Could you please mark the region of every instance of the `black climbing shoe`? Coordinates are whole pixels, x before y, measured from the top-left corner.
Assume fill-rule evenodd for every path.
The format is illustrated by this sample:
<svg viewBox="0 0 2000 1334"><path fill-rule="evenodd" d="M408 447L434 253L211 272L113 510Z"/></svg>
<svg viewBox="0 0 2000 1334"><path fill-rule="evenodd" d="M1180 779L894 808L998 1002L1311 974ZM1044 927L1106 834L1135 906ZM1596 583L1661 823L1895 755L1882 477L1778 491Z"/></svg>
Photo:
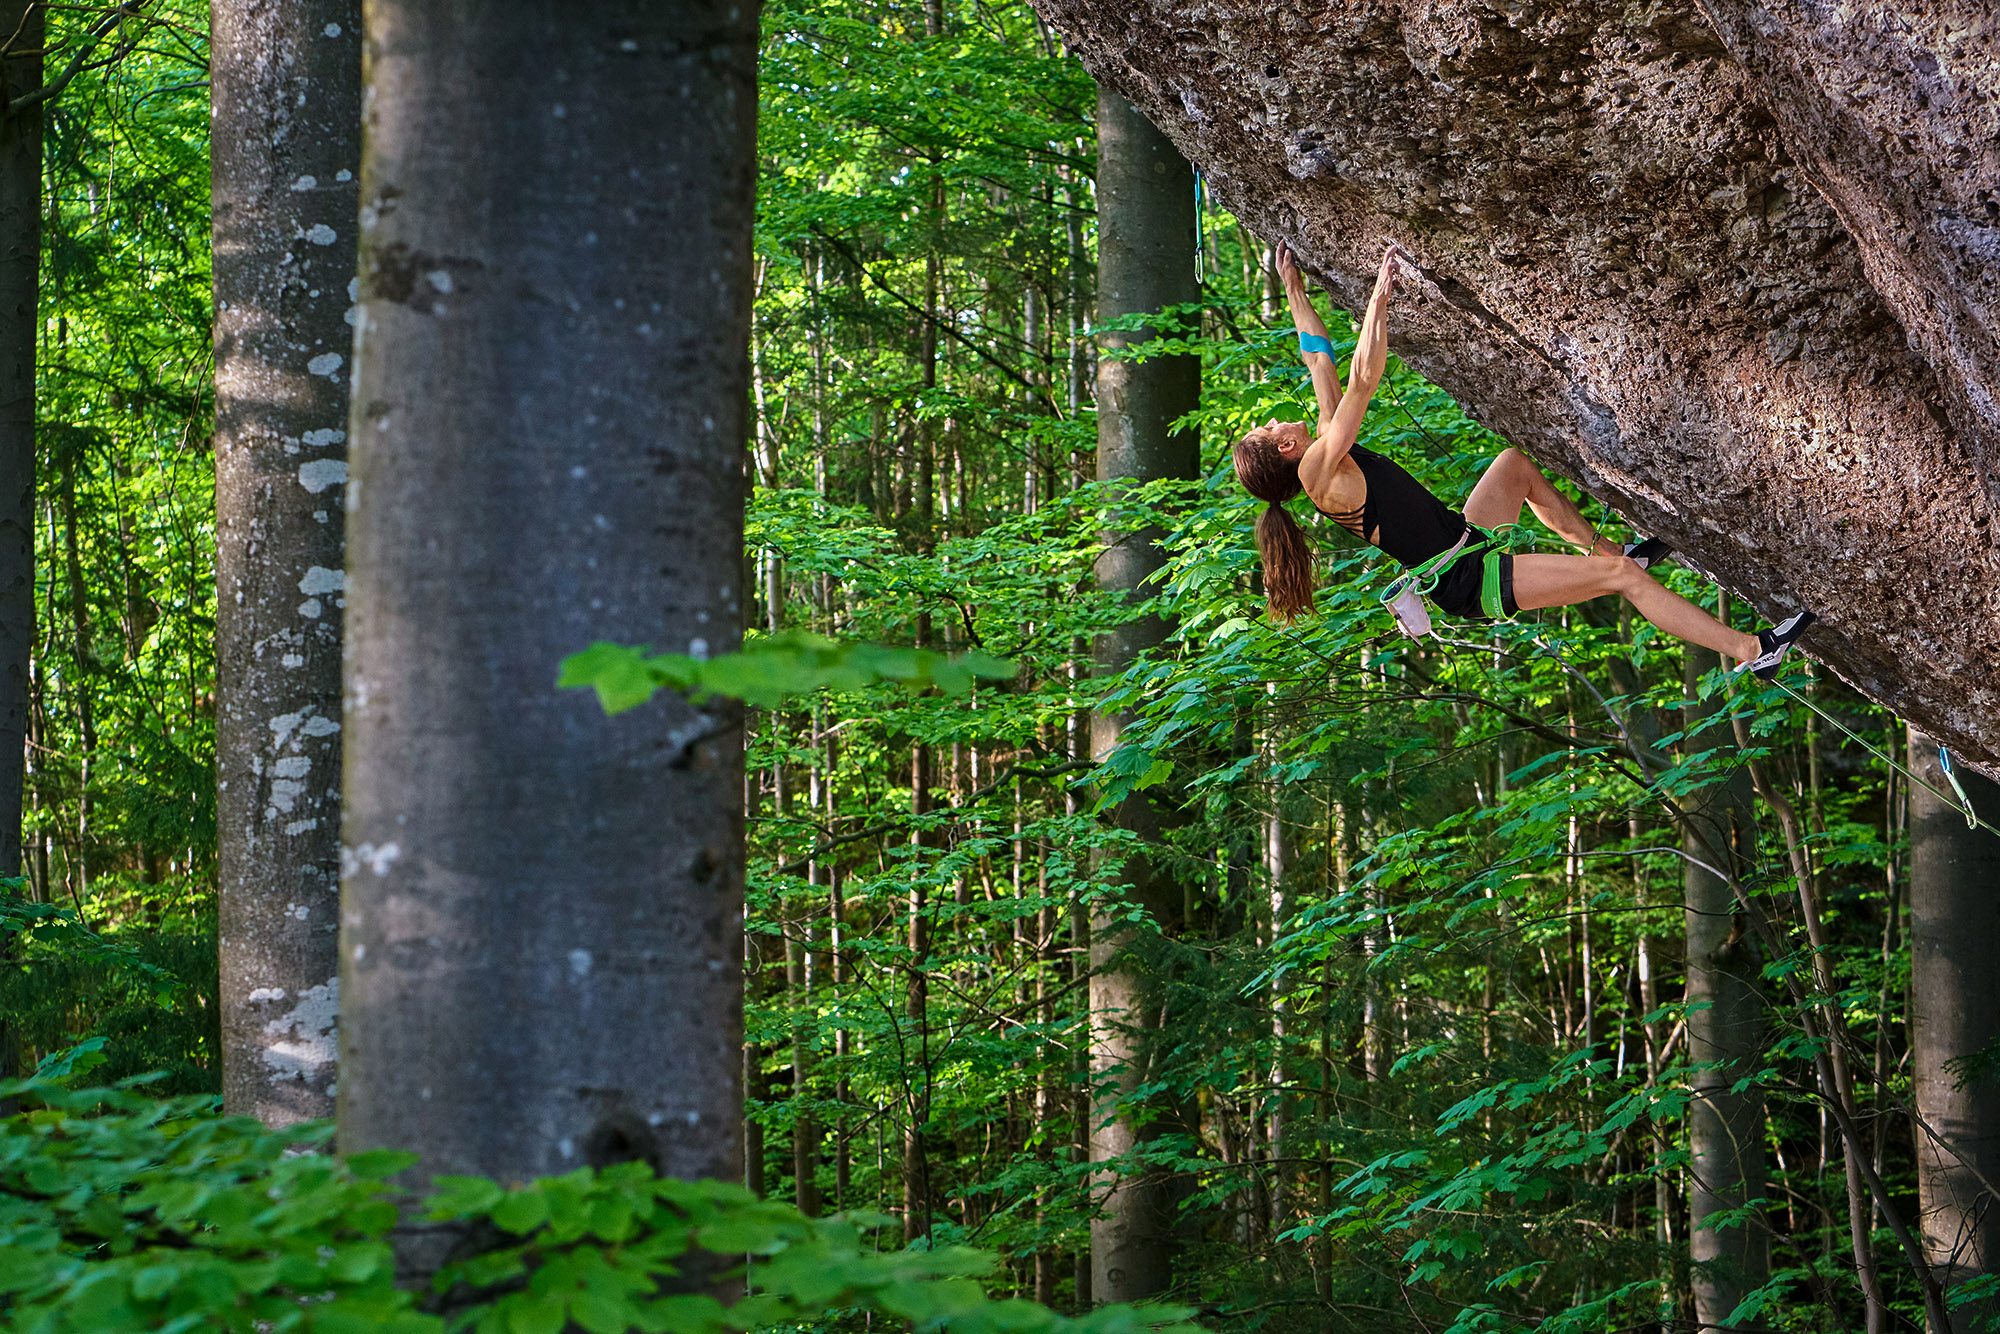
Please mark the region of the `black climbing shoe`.
<svg viewBox="0 0 2000 1334"><path fill-rule="evenodd" d="M1771 628L1757 631L1757 637L1763 652L1757 657L1738 666L1734 672L1750 671L1760 678L1768 680L1776 677L1780 663L1792 646L1809 626L1818 618L1809 611L1802 611Z"/></svg>
<svg viewBox="0 0 2000 1334"><path fill-rule="evenodd" d="M1642 570L1664 559L1672 553L1672 547L1663 539L1656 536L1634 543L1626 544L1622 553L1637 562Z"/></svg>

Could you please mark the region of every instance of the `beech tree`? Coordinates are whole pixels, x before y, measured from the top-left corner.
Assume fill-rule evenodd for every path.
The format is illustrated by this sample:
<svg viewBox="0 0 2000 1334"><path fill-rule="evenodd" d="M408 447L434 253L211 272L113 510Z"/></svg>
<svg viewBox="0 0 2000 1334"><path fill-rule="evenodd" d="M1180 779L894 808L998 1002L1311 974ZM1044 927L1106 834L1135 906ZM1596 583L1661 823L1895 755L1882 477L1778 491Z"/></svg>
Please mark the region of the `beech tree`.
<svg viewBox="0 0 2000 1334"><path fill-rule="evenodd" d="M734 649L743 631L742 534L757 8L728 0L679 6L510 0L460 12L410 0L377 0L368 7L359 316L351 432L339 1140L344 1151L391 1145L421 1153L420 1174L475 1172L515 1179L634 1159L683 1178L738 1178L743 735L735 711L674 696L609 720L588 692L557 693L557 663L593 641L615 639L700 655Z"/></svg>
<svg viewBox="0 0 2000 1334"><path fill-rule="evenodd" d="M1114 1165L1100 1181L1109 1192L1091 1230L1091 1298L1101 1303L1159 1296L1171 1283L1177 1201L1174 1174L1136 1163L1173 1109L1140 1107L1130 1100L1159 1056L1146 1031L1157 1027L1158 998L1130 953L1144 933L1102 912L1091 922L1091 1076L1097 1090L1090 1136L1091 1162ZM1149 314L1196 299L1194 198L1190 169L1173 146L1126 98L1104 89L1098 102L1099 321ZM1198 437L1173 424L1197 405L1200 363L1191 357L1130 358L1155 332L1105 334L1097 379L1099 481L1126 484L1199 475ZM1136 604L1158 594L1152 578L1165 564L1160 532L1148 528L1107 545L1096 563L1099 586ZM1158 858L1141 854L1126 860L1127 891L1159 927L1171 927L1183 914L1181 886ZM1096 671L1113 676L1165 642L1172 626L1162 616L1148 613L1097 637L1094 648ZM1158 842L1171 813L1142 793L1119 803L1113 818L1143 842ZM1092 716L1091 755L1101 761L1119 746L1125 717L1100 711Z"/></svg>
<svg viewBox="0 0 2000 1334"><path fill-rule="evenodd" d="M359 0L305 0L275 6L248 0L218 0L211 6L216 399L218 866L225 1106L276 1126L334 1114L340 815L340 702L344 497L360 148L361 8Z"/></svg>
<svg viewBox="0 0 2000 1334"><path fill-rule="evenodd" d="M1908 737L1912 771L1922 782L1911 789L1909 898L1911 987L1910 1022L1917 1127L1915 1135L1924 1247L1940 1285L1953 1286L1993 1272L2000 1261L2000 1220L1991 1186L2000 1176L2000 1099L1996 1099L1993 1054L2000 1037L2000 974L1992 965L2000 939L2000 904L1993 891L2000 882L2000 836L1976 827L1930 791L1951 792L1935 741L1912 729ZM1981 818L2000 818L2000 786L1976 774L1958 775ZM1953 1312L1953 1330L1932 1329L1931 1334L1955 1334L1980 1328L1994 1305L1980 1301Z"/></svg>
<svg viewBox="0 0 2000 1334"><path fill-rule="evenodd" d="M43 86L44 7L32 0L12 0L0 6L0 23L8 35L0 49L0 191L0 467L0 875L19 875L22 855L23 761L29 714L29 659L35 630L34 519L37 355L40 292L43 102L34 96Z"/></svg>
<svg viewBox="0 0 2000 1334"><path fill-rule="evenodd" d="M1750 1079L1763 1057L1766 1003L1759 983L1763 962L1759 939L1723 873L1740 877L1755 840L1750 776L1740 769L1723 781L1702 789L1687 805L1687 822L1682 834L1688 1055L1696 1070L1688 1116L1688 1182L1691 1283L1696 1315L1704 1327L1727 1328L1729 1314L1770 1275L1770 1230L1755 1210L1766 1193L1764 1094ZM1716 731L1699 731L1703 714L1692 706L1686 712L1691 751L1715 745ZM1691 698L1701 667L1713 666L1715 659L1689 652L1686 679Z"/></svg>

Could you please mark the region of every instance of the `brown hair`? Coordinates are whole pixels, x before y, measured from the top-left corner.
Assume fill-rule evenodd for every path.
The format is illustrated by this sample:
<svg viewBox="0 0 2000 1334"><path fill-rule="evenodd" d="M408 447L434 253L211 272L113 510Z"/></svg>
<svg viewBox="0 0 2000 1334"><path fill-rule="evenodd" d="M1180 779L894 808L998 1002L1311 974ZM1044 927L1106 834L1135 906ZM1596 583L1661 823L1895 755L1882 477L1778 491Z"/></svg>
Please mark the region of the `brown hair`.
<svg viewBox="0 0 2000 1334"><path fill-rule="evenodd" d="M1313 608L1314 581L1312 548L1283 504L1302 492L1297 462L1283 458L1272 431L1261 426L1249 433L1234 446L1233 461L1238 480L1253 497L1268 503L1256 526L1256 539L1262 561L1268 612L1275 618L1284 622Z"/></svg>

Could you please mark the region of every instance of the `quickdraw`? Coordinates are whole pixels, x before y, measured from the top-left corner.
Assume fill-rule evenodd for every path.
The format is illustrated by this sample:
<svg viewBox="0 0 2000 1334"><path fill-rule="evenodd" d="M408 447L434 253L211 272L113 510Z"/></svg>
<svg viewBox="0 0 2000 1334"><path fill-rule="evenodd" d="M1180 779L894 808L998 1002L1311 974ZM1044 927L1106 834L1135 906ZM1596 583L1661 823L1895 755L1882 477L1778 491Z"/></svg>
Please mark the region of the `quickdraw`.
<svg viewBox="0 0 2000 1334"><path fill-rule="evenodd" d="M1939 748L1939 759L1942 770L1958 798L1970 829L1977 829L1980 823L1973 811L1971 802L1955 771L1947 747L1940 743Z"/></svg>

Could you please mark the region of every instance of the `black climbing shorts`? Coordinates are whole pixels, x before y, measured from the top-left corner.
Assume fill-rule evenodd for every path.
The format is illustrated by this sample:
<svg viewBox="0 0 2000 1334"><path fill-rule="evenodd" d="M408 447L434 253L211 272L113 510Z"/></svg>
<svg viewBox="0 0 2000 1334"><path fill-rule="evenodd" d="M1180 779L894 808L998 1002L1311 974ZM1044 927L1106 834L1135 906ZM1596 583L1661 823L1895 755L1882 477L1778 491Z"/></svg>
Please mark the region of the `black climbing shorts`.
<svg viewBox="0 0 2000 1334"><path fill-rule="evenodd" d="M1486 620L1491 618L1481 604L1485 562L1490 554L1486 549L1463 552L1439 577L1430 595L1431 601L1448 615L1469 620ZM1498 564L1499 588L1504 615L1510 618L1518 612L1513 586L1514 556L1507 552L1490 553Z"/></svg>

